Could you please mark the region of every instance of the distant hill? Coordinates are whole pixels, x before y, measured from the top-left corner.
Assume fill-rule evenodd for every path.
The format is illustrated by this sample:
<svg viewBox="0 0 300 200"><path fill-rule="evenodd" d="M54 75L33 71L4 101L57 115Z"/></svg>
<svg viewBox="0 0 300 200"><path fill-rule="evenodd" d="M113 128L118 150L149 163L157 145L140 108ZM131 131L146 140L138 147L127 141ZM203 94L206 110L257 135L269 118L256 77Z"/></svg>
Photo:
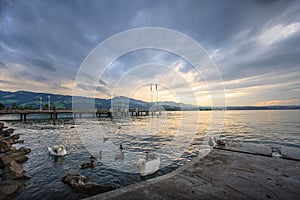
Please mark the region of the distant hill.
<svg viewBox="0 0 300 200"><path fill-rule="evenodd" d="M54 104L57 109L72 109L72 96L66 95L55 94L45 93L40 93L25 91L10 92L4 91L0 91L0 103L4 105L7 108L17 107L20 108L31 108L38 109L40 105L40 98L42 98L42 106L47 107L48 103L48 97L50 94L50 103L52 107ZM129 108L148 108L152 105L150 103L126 97L116 97L112 99L105 99L95 98L95 107L98 109L107 109L111 108L111 101L118 102L118 101L123 102L129 102ZM160 105L164 107L164 109L169 110L182 110L180 109L188 110L192 109L196 110L199 108L196 106L189 105L174 103L176 102L159 102ZM81 97L85 99L91 100L91 98Z"/></svg>
<svg viewBox="0 0 300 200"><path fill-rule="evenodd" d="M42 97L42 106L47 107L48 99L48 95L50 95L51 102L51 106L55 105L56 108L61 109L72 109L72 96L68 95L53 94L47 93L40 93L25 91L10 92L6 91L0 91L0 103L4 105L7 108L17 107L22 108L29 108L38 109L40 105L40 97ZM95 107L98 109L107 109L111 108L111 101L116 102L129 102L129 108L148 108L152 105L150 103L126 97L121 96L119 97L115 97L112 99L105 99L95 98ZM300 105L292 105L288 106L229 106L225 108L221 107L216 107L212 109L219 110L266 110L289 109L300 109ZM185 110L211 110L211 107L200 107L181 103L177 103L172 101L163 101L158 104L166 110L172 111ZM91 98L81 97L85 99L91 100Z"/></svg>

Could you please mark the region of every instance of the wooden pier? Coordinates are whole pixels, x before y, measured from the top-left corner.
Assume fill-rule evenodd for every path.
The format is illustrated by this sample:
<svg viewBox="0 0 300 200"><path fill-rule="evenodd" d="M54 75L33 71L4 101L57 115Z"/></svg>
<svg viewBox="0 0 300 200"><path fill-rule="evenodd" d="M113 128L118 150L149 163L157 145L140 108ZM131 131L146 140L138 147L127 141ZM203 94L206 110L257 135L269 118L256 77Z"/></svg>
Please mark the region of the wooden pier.
<svg viewBox="0 0 300 200"><path fill-rule="evenodd" d="M37 114L44 115L49 115L50 120L57 120L61 114L73 114L74 119L75 118L82 118L83 116L84 115L89 114L93 116L98 118L105 117L120 117L141 116L147 116L151 114L154 115L158 113L150 111L147 109L142 109L134 108L136 109L120 110L105 109L99 110L101 109L89 110L82 110L62 109L48 110L22 109L0 110L0 115L19 115L20 117L20 121L27 121L29 115L35 114L36 116Z"/></svg>
<svg viewBox="0 0 300 200"><path fill-rule="evenodd" d="M45 115L49 115L50 120L56 120L58 119L60 114L73 114L73 116L74 118L79 117L81 118L83 114L93 114L94 117L111 116L111 112L108 110L102 110L86 111L76 110L66 109L46 110L39 110L27 109L23 110L17 109L13 109L11 110L0 110L0 115L19 115L20 117L20 121L27 121L28 116L33 114L38 115L36 114Z"/></svg>

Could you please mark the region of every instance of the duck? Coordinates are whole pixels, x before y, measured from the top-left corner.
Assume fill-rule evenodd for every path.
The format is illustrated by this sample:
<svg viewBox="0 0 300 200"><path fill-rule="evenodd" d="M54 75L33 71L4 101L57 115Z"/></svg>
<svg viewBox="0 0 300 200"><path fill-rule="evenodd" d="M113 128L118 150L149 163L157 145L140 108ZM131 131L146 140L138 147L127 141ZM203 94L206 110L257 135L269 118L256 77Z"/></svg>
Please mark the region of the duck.
<svg viewBox="0 0 300 200"><path fill-rule="evenodd" d="M123 147L122 144L120 144L119 149L121 151L123 151Z"/></svg>
<svg viewBox="0 0 300 200"><path fill-rule="evenodd" d="M271 147L271 152L272 150L271 156L274 157L278 158L282 157L281 151L280 147Z"/></svg>
<svg viewBox="0 0 300 200"><path fill-rule="evenodd" d="M144 177L145 176L150 175L156 172L160 169L160 162L161 164L160 158L157 158L157 159L146 162L146 160L144 159L139 159L137 163L137 166L140 176Z"/></svg>
<svg viewBox="0 0 300 200"><path fill-rule="evenodd" d="M90 156L90 160L96 159L96 157L92 155Z"/></svg>
<svg viewBox="0 0 300 200"><path fill-rule="evenodd" d="M94 160L91 160L90 163L85 163L80 165L80 166L81 169L85 169L89 168L93 169L95 165L94 162Z"/></svg>
<svg viewBox="0 0 300 200"><path fill-rule="evenodd" d="M124 152L120 152L122 153L120 154L115 155L115 158L113 159L118 160L124 160Z"/></svg>
<svg viewBox="0 0 300 200"><path fill-rule="evenodd" d="M103 143L104 143L109 140L109 137L103 137Z"/></svg>
<svg viewBox="0 0 300 200"><path fill-rule="evenodd" d="M100 149L99 154L99 158L101 161L102 157L102 151Z"/></svg>
<svg viewBox="0 0 300 200"><path fill-rule="evenodd" d="M63 145L59 145L57 146L52 147L54 148L48 147L48 149L49 155L54 156L59 156L61 157L66 155L67 153L65 147Z"/></svg>
<svg viewBox="0 0 300 200"><path fill-rule="evenodd" d="M227 144L223 141L218 139L218 141L214 136L215 143L220 146L224 146Z"/></svg>
<svg viewBox="0 0 300 200"><path fill-rule="evenodd" d="M208 143L208 144L210 147L214 147L215 145L211 137L210 136Z"/></svg>
<svg viewBox="0 0 300 200"><path fill-rule="evenodd" d="M156 155L154 154L149 154L149 152L146 152L146 160L151 160L156 159Z"/></svg>

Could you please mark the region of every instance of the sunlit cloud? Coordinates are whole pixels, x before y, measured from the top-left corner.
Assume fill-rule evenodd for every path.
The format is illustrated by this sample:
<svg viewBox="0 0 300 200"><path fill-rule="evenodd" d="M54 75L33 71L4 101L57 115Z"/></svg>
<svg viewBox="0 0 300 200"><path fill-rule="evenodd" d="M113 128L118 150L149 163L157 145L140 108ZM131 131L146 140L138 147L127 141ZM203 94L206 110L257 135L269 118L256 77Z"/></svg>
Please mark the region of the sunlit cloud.
<svg viewBox="0 0 300 200"><path fill-rule="evenodd" d="M284 105L299 105L300 103L300 99L292 99L284 100L280 100L276 99L278 100L271 100L267 101L259 102L253 105L258 106L269 106Z"/></svg>
<svg viewBox="0 0 300 200"><path fill-rule="evenodd" d="M263 45L269 45L280 41L286 39L296 33L300 30L300 23L291 23L293 24L282 25L284 24L279 24L272 27L266 27L258 38L258 42L262 44Z"/></svg>
<svg viewBox="0 0 300 200"><path fill-rule="evenodd" d="M143 51L131 52L116 59L110 66L105 66L106 70L101 78L92 70L86 72L85 82L78 91L78 95L105 98L110 98L116 95L128 96L146 101L151 101L149 83L159 83L159 100L164 101L170 100L201 105L211 105L216 94L225 86L226 99L227 105L257 105L267 103L271 105L273 101L278 104L297 104L300 92L300 61L299 57L300 27L299 1L270 1L266 2L248 1L209 2L195 1L132 1L130 8L127 2L119 1L95 1L89 3L77 2L58 2L48 1L38 2L29 0L25 2L21 1L1 2L0 32L0 89L13 91L24 90L72 95L77 74L83 61L96 46L114 34L134 28L145 27L161 27L173 29L189 36L202 45L216 64L224 82L216 81L217 73L205 67L205 63L199 58L202 67L200 73L187 61L169 52L157 51ZM150 63L159 64L166 67L150 66L131 71L135 67ZM139 38L133 38L126 42L130 43ZM113 51L117 44L107 51Z"/></svg>

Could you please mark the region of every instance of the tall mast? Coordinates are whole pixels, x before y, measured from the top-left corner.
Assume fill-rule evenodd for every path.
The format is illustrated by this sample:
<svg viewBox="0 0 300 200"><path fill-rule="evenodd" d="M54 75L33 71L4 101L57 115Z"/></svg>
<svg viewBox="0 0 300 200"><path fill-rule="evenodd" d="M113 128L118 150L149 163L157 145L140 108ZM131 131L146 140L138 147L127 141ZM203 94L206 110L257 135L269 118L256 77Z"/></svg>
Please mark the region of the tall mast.
<svg viewBox="0 0 300 200"><path fill-rule="evenodd" d="M152 88L152 82L150 85L151 97L151 106L153 101Z"/></svg>
<svg viewBox="0 0 300 200"><path fill-rule="evenodd" d="M156 83L156 102L158 105L158 87Z"/></svg>

